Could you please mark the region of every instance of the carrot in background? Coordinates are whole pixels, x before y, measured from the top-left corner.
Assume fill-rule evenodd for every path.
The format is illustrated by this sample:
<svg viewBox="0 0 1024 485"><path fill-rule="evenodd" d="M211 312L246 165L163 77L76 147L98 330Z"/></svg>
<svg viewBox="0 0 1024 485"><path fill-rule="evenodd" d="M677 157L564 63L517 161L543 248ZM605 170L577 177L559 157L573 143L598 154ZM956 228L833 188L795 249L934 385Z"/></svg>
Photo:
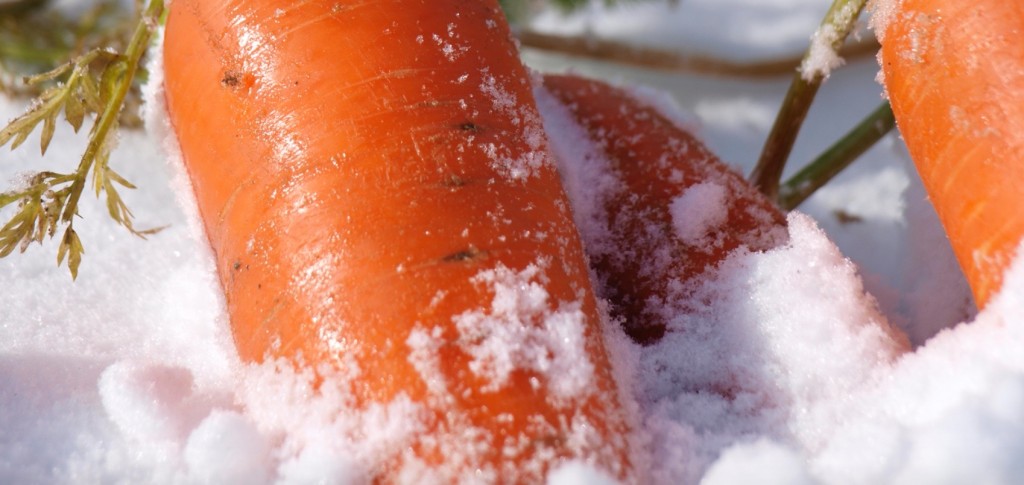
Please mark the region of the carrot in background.
<svg viewBox="0 0 1024 485"><path fill-rule="evenodd" d="M167 22L164 48L168 107L216 259L238 351L246 362L281 356L310 366L358 364L355 392L363 402L387 402L405 394L425 408L426 431L411 445L415 455L449 480L465 476L535 482L562 460L576 457L626 480L633 475L629 446L630 427L611 368L581 246L534 104L528 79L495 1L381 0L358 2L304 2L175 0ZM394 478L409 461L396 461L377 478Z"/></svg>
<svg viewBox="0 0 1024 485"><path fill-rule="evenodd" d="M1024 27L1024 4L1015 1L995 0L897 0L876 6L875 23L882 43L881 60L885 84L900 131L972 290L980 309L999 288L1005 272L1016 253L1024 231L1024 50L1020 35Z"/></svg>
<svg viewBox="0 0 1024 485"><path fill-rule="evenodd" d="M614 313L624 321L627 333L639 343L654 343L662 336L668 323L680 311L669 302L680 301L694 279L721 262L732 251L742 246L755 250L767 250L785 240L785 218L773 204L707 149L700 141L655 109L628 92L602 82L571 75L547 75L543 79L544 88L569 109L572 116L597 144L610 165L608 169L623 184L604 200L609 234L606 241L588 246L588 252L606 298L612 303Z"/></svg>

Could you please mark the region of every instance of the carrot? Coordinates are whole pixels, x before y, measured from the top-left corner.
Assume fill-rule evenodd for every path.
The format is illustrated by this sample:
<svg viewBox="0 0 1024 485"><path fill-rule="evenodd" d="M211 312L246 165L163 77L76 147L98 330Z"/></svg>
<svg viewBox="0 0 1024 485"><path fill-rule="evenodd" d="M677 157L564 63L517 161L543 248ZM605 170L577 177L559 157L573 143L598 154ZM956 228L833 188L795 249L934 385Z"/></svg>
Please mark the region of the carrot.
<svg viewBox="0 0 1024 485"><path fill-rule="evenodd" d="M376 479L390 481L426 462L442 483L464 478L538 483L549 469L569 459L581 459L627 481L635 472L630 456L631 424L612 373L584 255L523 68L496 1L424 0L370 0L355 2L304 2L175 0L167 19L164 50L167 105L219 271L238 354L248 362L279 358L314 367L358 365L353 391L361 403L386 403L404 396L423 408L424 427L404 453L373 472Z"/></svg>
<svg viewBox="0 0 1024 485"><path fill-rule="evenodd" d="M1024 190L1020 187L1024 178L1024 45L1019 41L1024 24L1024 3L1001 0L903 0L884 5L874 19L882 42L881 60L886 88L901 133L980 308L995 294L1024 234Z"/></svg>
<svg viewBox="0 0 1024 485"><path fill-rule="evenodd" d="M543 79L544 88L568 108L572 116L596 143L609 165L608 170L621 180L621 189L605 197L604 206L607 214L609 241L587 247L604 296L611 302L614 314L624 321L627 333L639 343L656 343L679 310L665 302L686 300L685 294L699 277L725 259L728 254L742 246L754 251L769 249L785 240L784 215L765 197L719 159L695 137L633 94L602 82L569 75L548 75Z"/></svg>

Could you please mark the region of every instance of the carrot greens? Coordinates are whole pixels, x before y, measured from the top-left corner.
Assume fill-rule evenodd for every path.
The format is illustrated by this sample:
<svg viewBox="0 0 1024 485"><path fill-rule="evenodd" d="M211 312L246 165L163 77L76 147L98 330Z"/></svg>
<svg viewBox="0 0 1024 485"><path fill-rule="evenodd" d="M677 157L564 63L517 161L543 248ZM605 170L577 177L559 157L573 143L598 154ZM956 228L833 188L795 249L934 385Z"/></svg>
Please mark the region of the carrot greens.
<svg viewBox="0 0 1024 485"><path fill-rule="evenodd" d="M27 112L16 118L0 131L0 146L10 144L12 149L18 147L41 125L40 149L45 154L56 128L57 120L61 113L77 133L88 116L94 119L89 135L88 145L76 169L69 173L43 171L29 177L23 186L0 194L0 209L16 203L15 213L0 229L0 257L7 256L17 249L23 252L33 242L40 243L62 231L57 258L58 266L66 260L72 277L76 279L84 250L82 243L74 229L74 222L79 210L78 203L91 173L95 195L104 195L110 217L135 235L143 237L159 229L139 230L134 227L131 212L118 192L118 187L131 189L135 187L110 167L109 158L126 99L138 76L140 64L163 10L163 0L152 0L145 10L139 10L135 27L122 52L107 46L94 48L53 70L25 78L27 86L47 86Z"/></svg>

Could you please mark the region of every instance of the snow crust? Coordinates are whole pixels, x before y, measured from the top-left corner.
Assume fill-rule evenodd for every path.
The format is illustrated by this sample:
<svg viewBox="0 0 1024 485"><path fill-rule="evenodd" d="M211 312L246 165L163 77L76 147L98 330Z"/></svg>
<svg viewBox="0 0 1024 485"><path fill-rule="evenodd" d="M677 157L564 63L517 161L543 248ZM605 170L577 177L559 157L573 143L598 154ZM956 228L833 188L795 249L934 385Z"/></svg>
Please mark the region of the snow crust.
<svg viewBox="0 0 1024 485"><path fill-rule="evenodd" d="M646 483L1016 483L1024 468L1024 258L1013 264L1003 289L983 312L975 313L938 223L898 141L893 137L788 219L789 243L765 253L737 251L704 279L665 339L653 347L637 347L612 326L607 336L618 380L630 394L641 435L637 452ZM283 362L242 365L231 342L213 264L184 174L170 143L158 89L150 89L146 134L126 132L110 163L142 190L123 194L144 227L171 225L145 242L104 221L102 204L84 203L80 231L87 253L76 284L54 266L52 241L0 262L0 479L10 483L360 483L389 457L402 455L409 438L425 429L422 405L401 394L385 404L359 405L349 385L362 371L350 362L339 371L319 370L325 384L314 386L315 372ZM539 272L507 269L479 275L477 280L498 290L481 312L462 315L467 329L475 322L525 315L561 322L554 334L518 330L471 344L480 372L499 381L510 366L545 370L566 396L585 391L588 371L575 343L575 309L570 302L548 316L532 313L545 299L536 289ZM699 87L683 105L705 107L687 118L719 152L754 153L766 126L714 101L721 85L744 90L742 106L768 111L784 90L784 83L742 85L683 79L687 88ZM776 27L739 34L730 26L726 44L752 46L768 37L784 47L813 29L828 2L805 0L723 0L718 11L709 0L693 0L696 21L709 25L728 17L726 7L790 19ZM0 156L0 179L77 160L83 141L60 123L48 156L40 159L34 136L20 149ZM810 139L829 138L823 127L880 93L870 81L878 67L851 66L865 82L852 87L836 75L822 96L830 115L811 112ZM600 169L565 174L577 219L601 220L603 195L622 188ZM630 15L596 6L575 22L626 33L681 15L640 5ZM437 333L421 326L405 338L414 365L438 393L446 383L435 380ZM672 204L692 217L678 234L695 234L721 210L715 188L709 185ZM540 99L548 132L587 157L600 157L559 105ZM613 483L606 473L585 463L567 462L550 473L548 484ZM0 98L0 120L16 116L25 106ZM549 353L502 352L523 341L536 342ZM409 483L431 479L430 470L409 467L402 476ZM159 62L150 64L151 79L159 79ZM804 144L796 154L816 151ZM837 134L851 125L838 121Z"/></svg>

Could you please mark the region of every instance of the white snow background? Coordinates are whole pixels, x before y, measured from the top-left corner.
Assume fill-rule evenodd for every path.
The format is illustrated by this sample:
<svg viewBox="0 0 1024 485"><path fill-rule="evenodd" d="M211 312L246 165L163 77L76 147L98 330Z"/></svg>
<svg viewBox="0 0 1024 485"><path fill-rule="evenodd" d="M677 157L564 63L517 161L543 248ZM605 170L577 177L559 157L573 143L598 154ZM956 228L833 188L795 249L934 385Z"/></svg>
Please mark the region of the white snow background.
<svg viewBox="0 0 1024 485"><path fill-rule="evenodd" d="M1024 474L1024 263L1017 263L1002 293L976 316L966 286L898 136L893 133L789 217L790 244L766 253L735 253L703 284L699 294L711 304L679 318L700 332L678 333L647 349L619 342L616 365L632 371L651 483L865 483L1013 483ZM140 189L123 194L142 227L169 226L144 242L108 221L101 203L87 197L77 227L87 251L76 283L55 263L56 245L51 241L0 261L0 483L359 483L362 467L401 433L401 408L339 417L340 404L324 396L310 399L309 376L240 363L233 349L211 259L182 180L161 142L166 133L157 113L145 133L125 131L110 164ZM747 60L801 52L828 6L829 0L680 0L678 7L641 2L610 9L596 4L569 18L548 12L535 19L537 29L579 33ZM722 158L746 174L752 166L790 79L750 80L666 74L526 50L525 60L540 71L566 69L644 88L645 95L673 111ZM794 151L789 174L821 151L882 101L873 57L838 68L822 89ZM73 167L85 141L61 124L45 159L39 156L36 136L17 150L0 152L0 179L8 186L29 170ZM572 463L551 475L552 483L598 483L599 473ZM14 118L26 104L0 98L0 119ZM707 391L719 379L731 379L731 396ZM556 133L552 139L574 140L573 133Z"/></svg>

